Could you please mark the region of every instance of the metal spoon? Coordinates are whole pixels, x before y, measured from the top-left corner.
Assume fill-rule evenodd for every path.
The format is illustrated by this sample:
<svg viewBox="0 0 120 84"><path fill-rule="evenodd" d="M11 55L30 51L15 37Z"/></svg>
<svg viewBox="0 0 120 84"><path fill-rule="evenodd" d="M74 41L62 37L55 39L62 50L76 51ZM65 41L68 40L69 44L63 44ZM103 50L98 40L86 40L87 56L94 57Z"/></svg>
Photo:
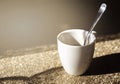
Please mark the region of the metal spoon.
<svg viewBox="0 0 120 84"><path fill-rule="evenodd" d="M91 27L86 36L84 41L84 45L87 45L88 43L89 38L92 32L92 31L96 25L99 20L106 9L107 5L104 3L102 3L100 7L94 22L93 23Z"/></svg>

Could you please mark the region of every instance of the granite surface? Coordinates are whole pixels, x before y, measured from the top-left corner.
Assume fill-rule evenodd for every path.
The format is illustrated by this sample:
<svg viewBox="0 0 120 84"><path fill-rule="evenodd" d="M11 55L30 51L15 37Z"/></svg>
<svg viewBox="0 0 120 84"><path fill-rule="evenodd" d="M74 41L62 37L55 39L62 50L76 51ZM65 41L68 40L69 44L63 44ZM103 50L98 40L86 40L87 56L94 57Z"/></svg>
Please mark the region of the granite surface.
<svg viewBox="0 0 120 84"><path fill-rule="evenodd" d="M17 50L15 49L7 50L1 53L0 54L0 84L120 84L120 34L116 34L118 35L110 35L102 37L98 37L95 47L95 51L93 59L91 64L89 68L86 72L86 73L80 76L72 76L66 73L62 67L60 62L57 50L57 48L56 44L50 45L37 46L37 47L22 49Z"/></svg>

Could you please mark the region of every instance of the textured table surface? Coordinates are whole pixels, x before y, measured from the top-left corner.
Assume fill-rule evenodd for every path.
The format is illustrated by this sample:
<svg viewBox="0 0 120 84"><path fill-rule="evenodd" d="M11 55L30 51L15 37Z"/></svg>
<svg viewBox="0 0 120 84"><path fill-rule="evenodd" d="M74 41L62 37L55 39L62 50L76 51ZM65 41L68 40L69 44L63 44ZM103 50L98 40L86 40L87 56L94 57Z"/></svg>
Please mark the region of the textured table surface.
<svg viewBox="0 0 120 84"><path fill-rule="evenodd" d="M32 48L21 49L17 50L13 49L5 51L1 53L0 54L0 84L120 84L120 34L116 34L118 35L112 35L98 38L95 47L95 51L93 59L91 64L89 68L86 73L80 76L72 76L66 73L62 67L60 62L57 50L57 48L56 44L51 45L39 46Z"/></svg>

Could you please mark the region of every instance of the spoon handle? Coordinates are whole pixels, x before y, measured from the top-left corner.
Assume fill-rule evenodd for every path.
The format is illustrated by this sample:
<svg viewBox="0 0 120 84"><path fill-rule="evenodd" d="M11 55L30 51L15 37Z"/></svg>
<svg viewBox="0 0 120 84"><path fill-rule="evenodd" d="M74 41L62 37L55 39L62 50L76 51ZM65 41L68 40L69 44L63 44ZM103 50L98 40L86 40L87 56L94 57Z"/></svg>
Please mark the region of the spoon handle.
<svg viewBox="0 0 120 84"><path fill-rule="evenodd" d="M106 9L106 6L108 6L104 3L102 3L100 7L96 17L92 25L85 38L84 44L85 46L88 42L88 40L92 32L92 30L93 30L97 23L100 19L102 15Z"/></svg>

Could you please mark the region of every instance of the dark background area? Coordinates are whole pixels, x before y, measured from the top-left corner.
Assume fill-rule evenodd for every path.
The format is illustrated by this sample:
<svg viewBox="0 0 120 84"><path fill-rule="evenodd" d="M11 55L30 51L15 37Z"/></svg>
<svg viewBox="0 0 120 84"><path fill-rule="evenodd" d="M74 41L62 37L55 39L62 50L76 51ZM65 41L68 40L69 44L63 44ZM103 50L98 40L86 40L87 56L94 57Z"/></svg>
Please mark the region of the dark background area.
<svg viewBox="0 0 120 84"><path fill-rule="evenodd" d="M99 5L103 2L105 2L107 5L107 9L105 13L102 18L103 20L104 21L100 21L97 26L99 28L94 29L99 32L99 35L113 34L120 33L120 23L119 18L120 20L120 14L119 10L120 8L120 4L118 0L101 0L97 1L100 2L95 5L99 4ZM102 28L103 31L101 31Z"/></svg>
<svg viewBox="0 0 120 84"><path fill-rule="evenodd" d="M106 3L107 4L107 8L105 12L98 23L95 28L95 32L96 30L99 36L104 35L115 34L120 33L120 20L119 22L120 16L120 11L119 13L120 7L120 2L117 0L95 0L87 1L89 0L85 0L83 1L79 1L85 3L85 5L92 5L90 6L94 9L92 9L93 13L91 17L92 17L92 18L89 25L90 26L94 20L94 16L96 16L97 12L97 11L99 8L99 7L102 3Z"/></svg>

